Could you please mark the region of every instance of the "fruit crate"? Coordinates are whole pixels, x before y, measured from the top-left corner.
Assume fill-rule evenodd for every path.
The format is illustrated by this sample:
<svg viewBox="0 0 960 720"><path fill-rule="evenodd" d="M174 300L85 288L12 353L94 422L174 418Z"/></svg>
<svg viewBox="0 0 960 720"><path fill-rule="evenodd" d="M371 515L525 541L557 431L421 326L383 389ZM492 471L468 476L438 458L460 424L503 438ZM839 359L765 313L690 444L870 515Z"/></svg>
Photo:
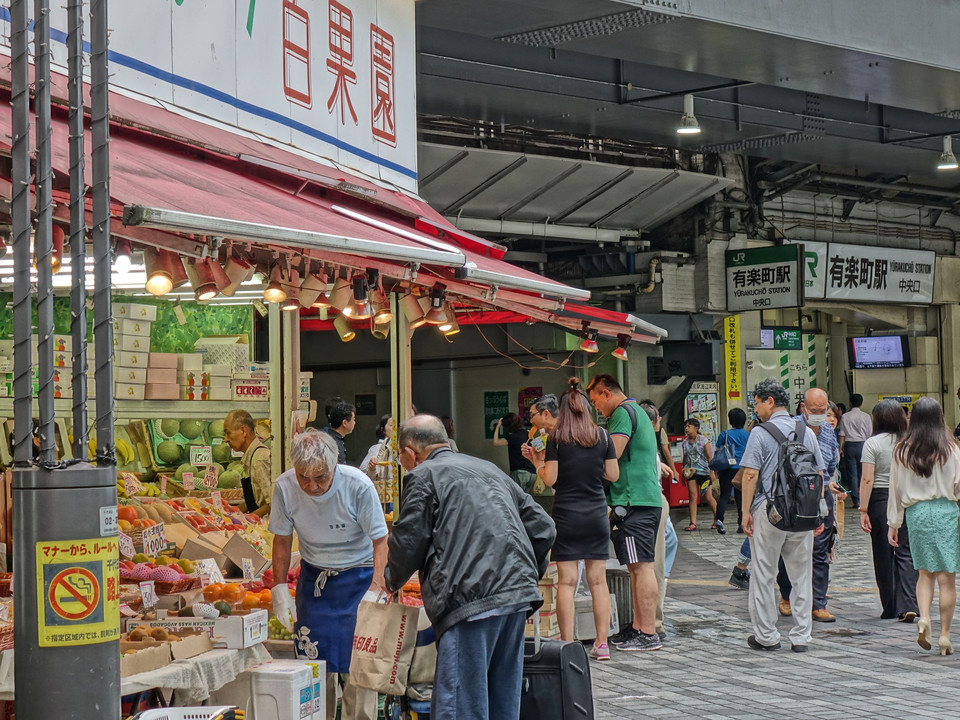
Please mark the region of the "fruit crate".
<svg viewBox="0 0 960 720"><path fill-rule="evenodd" d="M209 426L208 422L197 420L188 420L180 421L181 424L192 423L197 423L200 431L194 438L188 438L178 430L175 434L164 433L163 428L163 423L179 422L174 420L153 419L142 421L146 429L146 433L150 440L151 461L159 468L171 467L175 468L181 464L189 461L189 453L185 448L191 443L199 443L205 445L213 444L208 434ZM181 446L181 457L176 463L164 462L157 453L159 445L166 441L172 441Z"/></svg>

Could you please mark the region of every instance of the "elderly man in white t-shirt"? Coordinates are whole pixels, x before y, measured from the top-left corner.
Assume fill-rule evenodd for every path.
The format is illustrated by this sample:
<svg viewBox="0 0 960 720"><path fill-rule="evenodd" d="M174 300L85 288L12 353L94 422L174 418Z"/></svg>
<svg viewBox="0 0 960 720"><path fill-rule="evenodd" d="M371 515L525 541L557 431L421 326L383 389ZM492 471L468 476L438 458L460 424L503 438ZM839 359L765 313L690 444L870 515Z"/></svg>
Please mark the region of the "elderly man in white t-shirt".
<svg viewBox="0 0 960 720"><path fill-rule="evenodd" d="M384 589L384 571L387 555L387 529L377 492L371 480L358 469L337 463L338 447L327 434L310 429L294 438L290 452L294 468L280 475L275 484L269 528L275 535L273 550L273 568L276 580L272 593L275 614L282 624L293 631L297 656L305 659L326 661L327 674L327 719L334 720L336 709L336 683L338 673L344 676L342 716L344 720L375 720L377 713L376 692L355 688L348 676L359 603L368 589ZM289 567L294 529L298 535L302 559L294 609L285 581Z"/></svg>

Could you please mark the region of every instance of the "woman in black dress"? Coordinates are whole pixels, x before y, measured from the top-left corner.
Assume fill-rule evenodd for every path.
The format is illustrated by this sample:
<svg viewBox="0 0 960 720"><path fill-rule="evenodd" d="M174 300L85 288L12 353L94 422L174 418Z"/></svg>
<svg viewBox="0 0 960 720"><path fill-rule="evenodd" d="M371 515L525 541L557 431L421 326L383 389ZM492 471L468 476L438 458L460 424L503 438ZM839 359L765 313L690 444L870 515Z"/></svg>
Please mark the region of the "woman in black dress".
<svg viewBox="0 0 960 720"><path fill-rule="evenodd" d="M570 379L570 388L561 398L557 425L551 433L546 448L544 462L537 471L546 485L554 487L556 493L552 513L558 533L550 556L558 563L559 579L557 617L562 640L572 641L575 615L574 594L578 577L578 560L585 560L587 582L593 599L593 611L596 630L596 640L590 656L599 660L609 660L607 640L610 617L610 602L606 576L606 561L609 556L609 521L603 481L616 482L620 476L615 447L607 431L596 426L591 417L589 402L575 377Z"/></svg>

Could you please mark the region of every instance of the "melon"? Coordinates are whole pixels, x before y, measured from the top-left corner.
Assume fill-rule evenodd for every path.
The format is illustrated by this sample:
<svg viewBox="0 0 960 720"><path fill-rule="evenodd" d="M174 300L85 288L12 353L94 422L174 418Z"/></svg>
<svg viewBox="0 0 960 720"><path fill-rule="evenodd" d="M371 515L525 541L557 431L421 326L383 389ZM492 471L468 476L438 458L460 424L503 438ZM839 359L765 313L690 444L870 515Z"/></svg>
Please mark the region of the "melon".
<svg viewBox="0 0 960 720"><path fill-rule="evenodd" d="M134 566L129 572L130 577L137 579L147 580L151 578L152 569L143 563Z"/></svg>
<svg viewBox="0 0 960 720"><path fill-rule="evenodd" d="M227 470L219 475L218 480L218 488L223 489L234 489L240 486L240 476L238 472Z"/></svg>
<svg viewBox="0 0 960 720"><path fill-rule="evenodd" d="M179 430L181 435L187 439L192 440L197 438L201 435L203 428L202 422L195 420L185 420L181 421Z"/></svg>
<svg viewBox="0 0 960 720"><path fill-rule="evenodd" d="M176 480L182 484L183 480L183 473L187 472L191 472L196 473L198 469L194 467L189 463L183 463L176 469L175 476Z"/></svg>
<svg viewBox="0 0 960 720"><path fill-rule="evenodd" d="M180 579L180 573L168 566L159 566L151 571L150 576L150 580L157 581L175 582Z"/></svg>
<svg viewBox="0 0 960 720"><path fill-rule="evenodd" d="M226 471L235 472L242 477L244 471L242 462L238 461L233 461L226 467Z"/></svg>
<svg viewBox="0 0 960 720"><path fill-rule="evenodd" d="M216 420L209 423L208 428L208 433L211 438L222 438L225 436L223 420Z"/></svg>
<svg viewBox="0 0 960 720"><path fill-rule="evenodd" d="M226 443L221 443L213 446L212 453L214 461L221 463L229 463L231 459L231 451L230 446Z"/></svg>
<svg viewBox="0 0 960 720"><path fill-rule="evenodd" d="M225 470L224 466L218 462L214 462L213 465L215 468L218 476L224 472Z"/></svg>
<svg viewBox="0 0 960 720"><path fill-rule="evenodd" d="M167 438L171 438L179 432L180 426L180 421L168 418L160 421L160 434Z"/></svg>
<svg viewBox="0 0 960 720"><path fill-rule="evenodd" d="M171 465L178 463L181 459L183 453L180 445L176 442L172 440L166 440L157 445L157 456L164 464Z"/></svg>

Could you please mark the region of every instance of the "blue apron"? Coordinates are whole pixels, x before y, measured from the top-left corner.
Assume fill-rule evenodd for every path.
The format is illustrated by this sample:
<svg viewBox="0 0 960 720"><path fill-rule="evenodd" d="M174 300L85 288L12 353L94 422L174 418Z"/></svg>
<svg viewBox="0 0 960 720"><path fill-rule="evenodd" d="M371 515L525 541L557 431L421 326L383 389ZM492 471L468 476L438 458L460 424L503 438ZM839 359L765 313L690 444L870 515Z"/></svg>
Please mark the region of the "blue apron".
<svg viewBox="0 0 960 720"><path fill-rule="evenodd" d="M359 603L370 586L374 569L367 567L359 567L341 571L321 569L301 561L301 570L298 582L296 599L297 621L293 630L297 657L310 660L325 660L327 672L348 673L350 665Z"/></svg>

